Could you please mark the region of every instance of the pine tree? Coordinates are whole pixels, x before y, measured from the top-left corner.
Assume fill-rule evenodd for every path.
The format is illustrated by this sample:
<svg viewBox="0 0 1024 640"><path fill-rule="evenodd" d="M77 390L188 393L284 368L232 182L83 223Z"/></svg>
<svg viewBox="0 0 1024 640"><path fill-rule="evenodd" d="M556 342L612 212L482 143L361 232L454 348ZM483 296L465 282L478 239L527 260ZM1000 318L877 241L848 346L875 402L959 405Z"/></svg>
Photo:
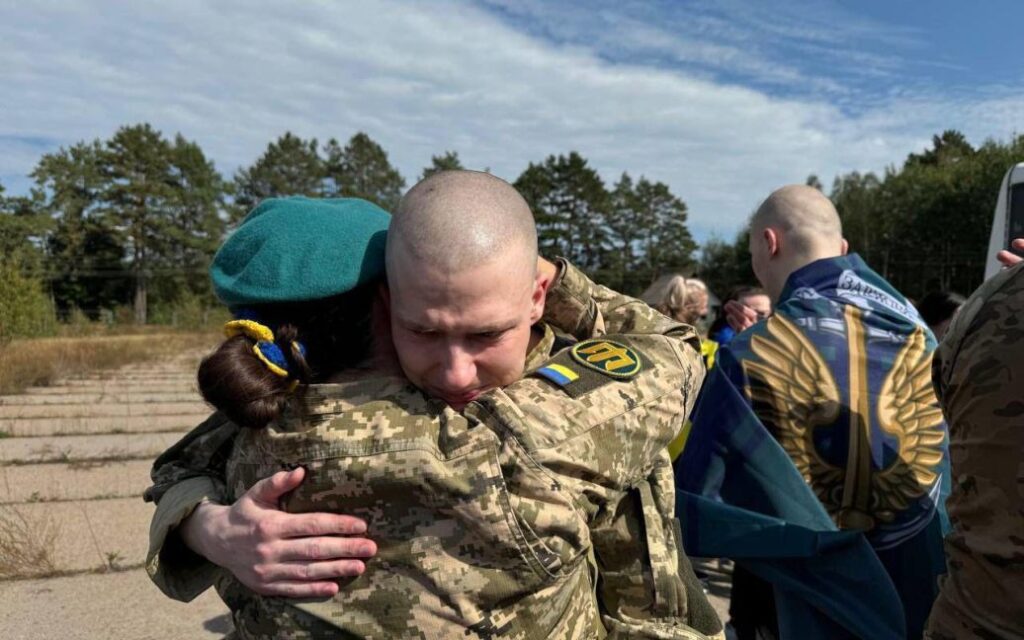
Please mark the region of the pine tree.
<svg viewBox="0 0 1024 640"><path fill-rule="evenodd" d="M174 250L175 223L175 204L178 196L171 164L171 146L160 133L147 124L122 127L106 144L102 156L102 170L105 182L101 197L105 216L123 236L134 288L133 305L136 324L145 324L147 320L148 300L152 269L160 263L162 258Z"/></svg>
<svg viewBox="0 0 1024 640"><path fill-rule="evenodd" d="M434 174L442 171L457 170L464 169L456 151L445 151L442 156L434 155L431 159L431 165L425 168L422 173L420 181Z"/></svg>
<svg viewBox="0 0 1024 640"><path fill-rule="evenodd" d="M365 199L375 203L390 212L395 209L402 195L406 182L397 169L390 164L387 154L382 147L362 131L353 136L343 149L335 139L331 139L325 147L325 162L328 194L333 196L354 197Z"/></svg>
<svg viewBox="0 0 1024 640"><path fill-rule="evenodd" d="M610 193L610 203L606 218L610 239L610 246L605 263L607 272L603 275L605 284L617 290L625 292L635 292L639 285L633 281L649 279L647 274L638 275L636 271L643 250L639 243L639 239L645 227L650 225L652 221L644 219L644 211L634 189L634 183L628 173L624 172Z"/></svg>
<svg viewBox="0 0 1024 640"><path fill-rule="evenodd" d="M238 220L265 198L298 195L317 197L324 195L324 163L318 152L318 142L314 139L304 140L287 131L283 136L270 143L261 157L252 166L237 171L233 182L234 204L232 211L232 220Z"/></svg>
<svg viewBox="0 0 1024 640"><path fill-rule="evenodd" d="M690 272L694 265L693 256L696 246L686 224L687 218L687 208L684 202L673 194L666 184L659 182L651 182L642 177L636 184L636 196L641 212L641 242L644 247L644 270L655 275L668 272Z"/></svg>
<svg viewBox="0 0 1024 640"><path fill-rule="evenodd" d="M530 164L515 182L515 186L529 203L536 219L541 252L547 256L563 255L582 269L593 272L603 268L602 258L605 254L607 237L605 217L610 197L598 175L576 151L568 155L550 156L541 164Z"/></svg>
<svg viewBox="0 0 1024 640"><path fill-rule="evenodd" d="M605 276L607 284L625 292L638 293L659 275L670 272L690 273L694 264L692 255L696 247L686 225L687 214L686 205L670 191L667 185L659 182L652 182L643 177L634 183L628 173L624 173L611 193L611 205L606 216L611 249L605 261L612 273Z"/></svg>
<svg viewBox="0 0 1024 640"><path fill-rule="evenodd" d="M162 280L165 287L170 286L172 290L163 292L162 298L169 300L178 298L178 290L185 289L194 294L207 294L210 290L206 270L224 235L226 224L223 216L225 184L223 179L198 145L177 134L170 150L170 167L174 188L172 207L173 223L170 230L171 246L162 260L174 269L176 277Z"/></svg>
<svg viewBox="0 0 1024 640"><path fill-rule="evenodd" d="M37 200L29 197L4 197L5 189L0 183L0 262L4 262L22 271L32 272L40 276L45 260L44 248L45 239L52 226L50 219L44 214L39 212L39 204Z"/></svg>
<svg viewBox="0 0 1024 640"><path fill-rule="evenodd" d="M101 214L101 198L105 183L102 166L103 146L99 139L89 143L81 142L42 157L31 175L35 182L34 196L39 202L39 210L52 220L53 227L45 242L54 300L59 311L65 313L74 308L84 310L93 316L99 308L111 308L124 300L129 282L119 274L124 268L122 239L110 220Z"/></svg>

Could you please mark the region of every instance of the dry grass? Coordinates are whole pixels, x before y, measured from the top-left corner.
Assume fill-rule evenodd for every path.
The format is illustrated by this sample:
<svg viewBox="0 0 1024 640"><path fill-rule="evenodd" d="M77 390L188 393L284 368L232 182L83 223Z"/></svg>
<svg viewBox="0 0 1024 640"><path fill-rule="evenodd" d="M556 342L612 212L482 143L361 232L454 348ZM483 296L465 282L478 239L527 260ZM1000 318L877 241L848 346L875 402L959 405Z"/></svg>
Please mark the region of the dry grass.
<svg viewBox="0 0 1024 640"><path fill-rule="evenodd" d="M59 532L59 524L48 515L35 519L29 519L15 507L0 507L0 579L5 579L48 574L55 572L55 557L56 543Z"/></svg>
<svg viewBox="0 0 1024 640"><path fill-rule="evenodd" d="M61 378L93 371L115 368L134 363L191 354L187 366L198 363L201 354L210 350L221 338L216 332L201 333L151 333L136 335L43 338L18 340L0 346L0 394L18 393L28 387L49 385Z"/></svg>

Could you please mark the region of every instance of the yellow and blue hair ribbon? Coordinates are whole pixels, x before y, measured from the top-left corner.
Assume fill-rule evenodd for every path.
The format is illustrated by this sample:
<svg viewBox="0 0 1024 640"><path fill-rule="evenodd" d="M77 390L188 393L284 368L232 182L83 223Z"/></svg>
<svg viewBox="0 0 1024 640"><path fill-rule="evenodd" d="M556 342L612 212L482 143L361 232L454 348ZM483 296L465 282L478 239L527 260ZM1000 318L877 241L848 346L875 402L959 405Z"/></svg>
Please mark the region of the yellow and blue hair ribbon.
<svg viewBox="0 0 1024 640"><path fill-rule="evenodd" d="M251 313L240 314L249 316L227 322L224 327L224 332L227 338L243 335L254 340L253 352L256 356L271 372L280 377L285 378L290 377L288 360L280 347L276 344L273 329L251 317ZM293 346L304 356L306 352L303 343L293 340Z"/></svg>

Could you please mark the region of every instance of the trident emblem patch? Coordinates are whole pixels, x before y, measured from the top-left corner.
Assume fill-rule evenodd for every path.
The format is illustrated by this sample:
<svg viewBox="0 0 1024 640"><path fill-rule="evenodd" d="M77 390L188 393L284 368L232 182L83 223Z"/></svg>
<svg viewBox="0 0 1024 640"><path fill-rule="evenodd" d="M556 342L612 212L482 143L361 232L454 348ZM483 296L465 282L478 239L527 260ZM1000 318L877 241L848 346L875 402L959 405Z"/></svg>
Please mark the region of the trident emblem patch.
<svg viewBox="0 0 1024 640"><path fill-rule="evenodd" d="M627 379L637 374L642 368L641 358L635 350L614 341L599 339L594 339L577 343L571 350L572 357L582 365L614 378Z"/></svg>

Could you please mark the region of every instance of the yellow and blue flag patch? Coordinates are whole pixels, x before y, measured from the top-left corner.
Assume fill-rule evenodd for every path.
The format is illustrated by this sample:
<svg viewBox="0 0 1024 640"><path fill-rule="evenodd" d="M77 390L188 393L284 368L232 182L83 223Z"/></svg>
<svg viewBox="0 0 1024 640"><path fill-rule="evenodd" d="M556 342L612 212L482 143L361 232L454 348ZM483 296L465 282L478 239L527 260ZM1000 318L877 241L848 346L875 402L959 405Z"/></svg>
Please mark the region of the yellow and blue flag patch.
<svg viewBox="0 0 1024 640"><path fill-rule="evenodd" d="M538 369L536 373L544 377L558 385L563 387L579 379L579 374L567 367L556 363L552 363Z"/></svg>
<svg viewBox="0 0 1024 640"><path fill-rule="evenodd" d="M543 366L531 373L543 378L561 388L572 397L579 397L604 385L633 378L644 368L645 357L637 350L620 342L601 338L582 341L567 349L562 350Z"/></svg>

